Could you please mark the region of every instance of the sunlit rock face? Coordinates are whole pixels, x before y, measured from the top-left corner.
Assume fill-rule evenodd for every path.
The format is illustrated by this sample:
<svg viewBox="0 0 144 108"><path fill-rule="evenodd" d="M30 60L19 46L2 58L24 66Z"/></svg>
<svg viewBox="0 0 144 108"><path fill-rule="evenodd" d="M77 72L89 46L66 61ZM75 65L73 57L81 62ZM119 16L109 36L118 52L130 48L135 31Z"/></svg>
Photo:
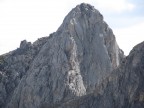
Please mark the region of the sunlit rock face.
<svg viewBox="0 0 144 108"><path fill-rule="evenodd" d="M1 69L1 78L2 78L1 82L0 91L2 91L0 95L0 105L4 108L35 108L46 107L50 108L54 106L57 107L61 107L62 103L64 103L78 98L84 96L86 96L94 92L98 85L100 85L105 78L109 76L112 71L118 67L124 57L123 52L119 48L116 41L112 31L108 26L103 20L103 17L98 10L94 9L94 7L88 4L83 3L75 7L65 18L62 24L55 33L52 34L48 37L42 38L32 44L28 42L24 41L21 42L20 48L4 56L4 63L1 64L2 68ZM4 82L6 78L7 82Z"/></svg>
<svg viewBox="0 0 144 108"><path fill-rule="evenodd" d="M62 103L64 104L55 105L55 108L144 108L144 42L141 43L133 48L133 49L123 62L121 63L120 67L115 70L97 86L94 92L90 94L72 100L68 102Z"/></svg>

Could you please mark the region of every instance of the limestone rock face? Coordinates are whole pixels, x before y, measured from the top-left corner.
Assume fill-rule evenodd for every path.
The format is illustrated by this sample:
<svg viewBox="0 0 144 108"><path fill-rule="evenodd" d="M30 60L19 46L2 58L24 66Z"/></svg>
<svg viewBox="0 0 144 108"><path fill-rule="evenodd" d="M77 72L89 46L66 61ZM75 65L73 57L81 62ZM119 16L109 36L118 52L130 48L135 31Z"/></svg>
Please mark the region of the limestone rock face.
<svg viewBox="0 0 144 108"><path fill-rule="evenodd" d="M60 107L64 103L92 93L96 88L112 71L118 67L124 57L123 52L119 48L116 41L112 31L108 26L103 20L103 17L98 10L94 9L94 7L88 4L82 4L77 6L67 15L62 24L57 31L47 38L43 38L32 44L28 42L24 41L21 42L20 48L3 57L7 60L4 60L7 64L2 63L1 67L1 71L0 94L0 103L3 108L35 108L46 107L50 108L56 105ZM7 81L5 84L5 79Z"/></svg>
<svg viewBox="0 0 144 108"><path fill-rule="evenodd" d="M111 73L111 75L104 80L102 82L99 86L97 86L94 92L85 96L75 99L72 100L56 106L55 104L55 108L99 108L144 108L144 42L142 42L133 49L130 54L123 62L120 67Z"/></svg>
<svg viewBox="0 0 144 108"><path fill-rule="evenodd" d="M34 41L33 45L25 40L21 42L20 46L21 47L13 51L6 54L0 56L0 108L4 107L10 100L15 89L19 84L19 83L24 75L26 74L30 67L31 63L33 60L37 55L42 46L44 45L47 40L47 38L40 38L42 39L38 39L35 43Z"/></svg>

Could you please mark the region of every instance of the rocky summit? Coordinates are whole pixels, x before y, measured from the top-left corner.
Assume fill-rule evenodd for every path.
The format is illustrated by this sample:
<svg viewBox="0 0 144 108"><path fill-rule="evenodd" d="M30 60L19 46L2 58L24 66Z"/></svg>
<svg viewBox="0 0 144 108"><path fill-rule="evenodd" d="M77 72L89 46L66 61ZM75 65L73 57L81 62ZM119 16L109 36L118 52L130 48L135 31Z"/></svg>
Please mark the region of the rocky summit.
<svg viewBox="0 0 144 108"><path fill-rule="evenodd" d="M27 42L26 40L22 41L19 48L6 54L0 56L0 108L144 108L144 76L143 72L144 56L144 43L137 45L131 52L129 56L125 57L122 50L118 46L111 28L110 29L108 25L103 19L101 13L92 6L88 4L82 3L70 11L57 31L51 34L47 37L43 37L39 39L33 43Z"/></svg>

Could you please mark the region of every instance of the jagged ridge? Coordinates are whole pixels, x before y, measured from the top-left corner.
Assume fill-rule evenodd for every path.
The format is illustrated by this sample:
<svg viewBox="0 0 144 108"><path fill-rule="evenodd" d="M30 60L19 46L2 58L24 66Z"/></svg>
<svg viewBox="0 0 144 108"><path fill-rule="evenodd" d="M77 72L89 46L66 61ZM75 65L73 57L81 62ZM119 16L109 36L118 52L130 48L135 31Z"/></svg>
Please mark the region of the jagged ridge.
<svg viewBox="0 0 144 108"><path fill-rule="evenodd" d="M64 104L59 104L58 106L54 106L54 108L96 108L94 107L101 108L143 108L144 106L144 62L144 42L141 43L133 48L129 55L123 62L120 67L112 72L109 77L106 78L100 85L96 87L95 91L91 94L81 97L77 99L72 100L68 102L62 103ZM49 107L44 107L47 108Z"/></svg>
<svg viewBox="0 0 144 108"><path fill-rule="evenodd" d="M111 71L117 68L121 62L124 57L123 52L119 49L112 31L108 26L103 20L103 17L98 10L94 9L94 7L88 4L82 4L77 6L67 15L62 24L56 32L49 37L38 41L33 44L28 43L25 41L22 42L19 49L5 56L4 57L4 63L1 63L1 75L2 79L0 83L1 85L0 89L1 93L0 105L4 108L38 108L45 105L47 106L56 105L56 103L64 103L88 94L92 93L96 88L106 77L110 75Z"/></svg>

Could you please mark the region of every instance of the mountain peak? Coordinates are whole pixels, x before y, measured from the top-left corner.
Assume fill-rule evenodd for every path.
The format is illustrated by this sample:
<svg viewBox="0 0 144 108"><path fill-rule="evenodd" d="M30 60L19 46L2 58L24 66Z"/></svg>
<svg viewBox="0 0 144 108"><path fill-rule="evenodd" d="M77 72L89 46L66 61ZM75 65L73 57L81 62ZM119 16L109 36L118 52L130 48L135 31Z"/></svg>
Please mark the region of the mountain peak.
<svg viewBox="0 0 144 108"><path fill-rule="evenodd" d="M116 68L120 63L123 56L118 46L112 31L104 21L102 15L92 6L88 4L82 3L74 8L65 18L62 24L58 30L48 38L43 38L31 44L26 41L22 41L20 48L15 51L16 52L5 61L9 63L7 67L3 67L4 71L11 75L10 78L8 75L8 83L5 84L5 78L2 83L4 87L9 87L0 91L5 94L0 101L0 105L4 104L11 108L38 108L43 105L47 104L46 106L52 105L58 102L62 102L70 100L93 92L98 84L106 77L110 74L112 70ZM5 99L9 100L7 102L3 101ZM5 91L7 89L8 93Z"/></svg>
<svg viewBox="0 0 144 108"><path fill-rule="evenodd" d="M67 31L72 31L72 29L78 30L82 29L86 31L89 29L87 28L92 29L96 28L95 27L93 27L99 25L97 24L105 26L106 30L110 30L111 31L108 26L103 20L103 17L101 13L92 6L89 4L83 3L79 5L78 5L70 11L63 21L63 22L59 29L58 28L58 32L63 31L62 29L67 29ZM83 31L79 31L77 32L81 32ZM103 31L99 31L97 32L101 32ZM97 28L96 32L98 30ZM85 35L80 35L83 36Z"/></svg>
<svg viewBox="0 0 144 108"><path fill-rule="evenodd" d="M86 11L91 10L91 11L96 10L93 8L95 7L91 5L86 3L82 3L79 5L75 7L82 9L81 10L81 11L85 11L86 9Z"/></svg>
<svg viewBox="0 0 144 108"><path fill-rule="evenodd" d="M72 13L78 13L83 15L83 16L85 15L89 16L93 14L100 14L102 16L99 11L94 8L95 7L91 5L86 3L82 3L78 5L72 10ZM70 13L71 13L71 12L70 11Z"/></svg>

